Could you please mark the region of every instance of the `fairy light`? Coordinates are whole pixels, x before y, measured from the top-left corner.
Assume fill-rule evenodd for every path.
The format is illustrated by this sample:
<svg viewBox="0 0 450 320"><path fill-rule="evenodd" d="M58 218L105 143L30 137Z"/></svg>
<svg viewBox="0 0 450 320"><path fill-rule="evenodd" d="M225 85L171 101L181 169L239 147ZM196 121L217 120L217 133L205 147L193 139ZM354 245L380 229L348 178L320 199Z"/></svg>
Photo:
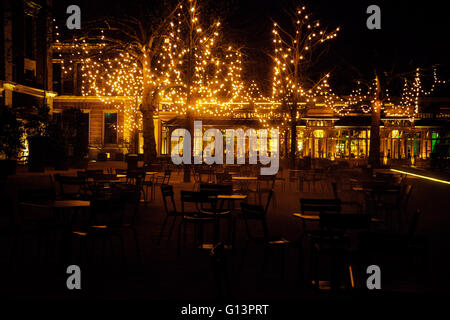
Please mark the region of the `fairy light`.
<svg viewBox="0 0 450 320"><path fill-rule="evenodd" d="M81 92L83 96L95 96L106 105L116 108L124 113L124 127L120 129L126 132L142 129L142 114L138 108L144 101L144 94L152 96L154 101L161 103L165 111L173 112L179 115L185 115L189 110L198 115L216 117L230 117L238 101L245 99L246 87L242 79L243 61L242 53L230 46L224 46L220 36L221 22L216 22L207 28L201 26L198 8L195 0L190 0L187 7L179 6L178 11L168 25L167 32L162 36L161 49L155 54L143 45L139 57L131 52L119 52L107 50L111 45L106 34L108 30L101 30L93 42L74 38L66 44L68 55L60 54L63 73L68 75L74 60L81 65L82 76ZM191 55L193 62L193 73L190 93L193 98L188 106L186 90L185 65L188 55ZM185 31L188 25L195 31L195 41L191 53L186 43Z"/></svg>
<svg viewBox="0 0 450 320"><path fill-rule="evenodd" d="M196 0L190 0L185 8L180 5L161 40L161 49L155 54L147 47L138 58L133 52L119 52L108 50L111 46L107 35L108 29L100 30L94 42L76 37L69 42L62 41L58 27L55 23L56 56L60 59L62 74L68 77L74 70L73 65L78 64L82 74L81 89L82 96L95 96L104 104L123 112L124 126L120 128L124 133L142 129L143 116L138 107L143 103L144 94L154 97L155 101L163 106L162 110L183 116L189 111L198 116L230 118L238 117L241 109L246 109L257 119L263 127L282 128L303 117L309 105L320 102L339 116L347 116L355 105L365 114L371 112L370 104L374 102L375 88L373 83L365 87L359 82L346 99L334 93L329 82L330 74L325 75L313 88L295 73L295 68L302 73L306 70L314 54L314 48L338 36L339 28L329 31L322 27L319 21L314 21L304 6L296 10L294 24L294 34L289 35L275 22L273 28L274 60L271 93L268 97L264 96L255 81L245 82L242 77L243 65L243 54L231 46L225 46L221 38L221 24L217 21L206 28L202 23ZM405 116L412 117L417 114L421 96L430 94L447 81L439 80L435 66L430 90L424 92L421 71L417 69L413 79L405 79L399 104L393 104L389 90L385 89L385 99L381 106L388 116ZM190 54L193 61L193 73L190 91L191 100L188 104L185 61ZM191 53L186 42L187 23L194 31L194 43ZM297 105L291 114L294 100Z"/></svg>
<svg viewBox="0 0 450 320"><path fill-rule="evenodd" d="M309 66L315 53L315 49L328 40L334 39L339 31L339 27L332 31L328 31L322 27L319 21L313 21L305 6L299 6L294 14L293 21L294 32L291 34L282 29L278 23L274 23L272 33L273 33L274 61L272 83L272 100L280 103L271 105L272 111L268 114L281 113L282 125L289 124L299 119L302 114L306 111L308 104L317 102L318 97L324 98L326 107L332 107L340 99L333 94L331 88L328 83L329 74L324 77L316 86L312 87L303 79L302 75ZM261 120L263 125L268 126L268 120Z"/></svg>

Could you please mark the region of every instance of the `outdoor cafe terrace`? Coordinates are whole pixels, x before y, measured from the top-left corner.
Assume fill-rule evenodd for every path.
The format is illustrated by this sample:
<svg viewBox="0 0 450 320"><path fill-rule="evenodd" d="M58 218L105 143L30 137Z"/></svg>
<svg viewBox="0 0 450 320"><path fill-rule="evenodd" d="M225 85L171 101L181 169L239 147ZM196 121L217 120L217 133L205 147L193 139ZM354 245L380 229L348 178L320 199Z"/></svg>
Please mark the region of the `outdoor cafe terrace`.
<svg viewBox="0 0 450 320"><path fill-rule="evenodd" d="M20 168L2 184L2 236L1 255L2 295L10 297L25 297L70 298L74 294L65 290L66 275L62 267L73 264L84 270L82 296L102 298L211 299L226 297L237 299L294 299L302 297L324 298L330 288L343 297L366 290L367 266L374 264L380 266L382 274L382 292L398 294L438 294L445 291L449 282L447 261L441 257L449 251L446 231L450 225L447 213L449 184L442 179L424 179L427 173L412 175L405 169L396 170L382 169L373 172L346 166L330 166L323 162L312 161L312 165L291 169L282 166L276 176L261 176L256 165L193 165L190 169L190 182L186 182L183 167L166 162L128 170L125 162L103 162L90 162L87 170L56 171L50 168L42 173L30 173Z"/></svg>

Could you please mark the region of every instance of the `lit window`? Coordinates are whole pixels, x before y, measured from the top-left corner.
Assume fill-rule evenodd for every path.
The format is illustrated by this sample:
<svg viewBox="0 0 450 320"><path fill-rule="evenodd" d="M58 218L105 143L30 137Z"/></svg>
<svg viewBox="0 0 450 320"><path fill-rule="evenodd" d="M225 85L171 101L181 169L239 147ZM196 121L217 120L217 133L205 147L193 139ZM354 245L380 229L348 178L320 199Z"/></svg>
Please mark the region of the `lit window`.
<svg viewBox="0 0 450 320"><path fill-rule="evenodd" d="M112 113L106 112L104 115L104 143L107 144L116 144L117 142L117 113Z"/></svg>

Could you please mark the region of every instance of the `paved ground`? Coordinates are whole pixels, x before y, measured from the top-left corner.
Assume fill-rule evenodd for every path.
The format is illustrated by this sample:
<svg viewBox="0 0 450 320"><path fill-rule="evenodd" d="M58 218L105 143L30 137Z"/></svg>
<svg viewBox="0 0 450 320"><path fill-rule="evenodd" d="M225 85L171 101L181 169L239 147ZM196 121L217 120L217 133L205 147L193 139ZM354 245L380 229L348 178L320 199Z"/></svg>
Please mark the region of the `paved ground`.
<svg viewBox="0 0 450 320"><path fill-rule="evenodd" d="M208 251L186 248L178 257L176 253L176 232L170 241L165 240L158 246L157 241L164 214L161 201L161 194L157 192L156 200L146 205L142 205L139 213L138 232L143 258L142 263L137 263L133 238L129 235L124 236L126 251L124 258L118 249L110 253L107 247L105 259L101 260L100 248L95 249L94 261L82 266L83 291L75 292L66 290L66 268L58 263L57 254L51 252L47 262L35 252L36 238L26 239L25 260L10 266L8 254L9 243L5 235L1 243L0 296L19 298L82 298L86 297L101 298L141 298L165 301L172 299L196 299L211 300L218 297ZM408 208L409 213L419 207L422 211L417 233L428 238L427 270L424 277L416 273L410 261L399 261L393 271L388 263L384 270L383 289L395 291L439 295L445 293L450 283L449 239L450 229L450 186L444 184L412 177L407 182L413 185L413 192ZM286 272L284 280L279 273L280 251L270 252L267 270L262 274L263 250L257 246L250 247L241 273L239 272L245 237L244 224L237 223L237 249L228 255L231 295L233 299L311 299L320 298L324 295L299 284L297 249L291 248L286 250ZM276 188L275 204L270 207L268 216L271 233L293 241L299 236L300 225L290 214L299 210L299 197L331 197L330 183L324 183L312 192L298 192L293 185L280 183ZM19 171L6 186L6 192L13 194L16 185L25 185L38 187L48 183L48 173L27 173ZM181 189L192 190L192 184L183 183L181 174L175 174L170 182L175 186L177 198ZM90 163L90 168L125 167L121 162ZM357 286L364 282L363 277L357 277ZM57 247L59 241L55 239L53 244Z"/></svg>

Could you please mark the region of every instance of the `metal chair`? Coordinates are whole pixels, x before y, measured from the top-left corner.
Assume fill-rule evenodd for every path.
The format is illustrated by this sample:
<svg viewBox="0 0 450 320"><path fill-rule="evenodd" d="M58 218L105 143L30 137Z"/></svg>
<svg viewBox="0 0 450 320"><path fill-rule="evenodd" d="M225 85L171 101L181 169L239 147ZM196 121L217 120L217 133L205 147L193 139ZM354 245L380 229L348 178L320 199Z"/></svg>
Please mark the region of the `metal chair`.
<svg viewBox="0 0 450 320"><path fill-rule="evenodd" d="M180 253L182 233L183 229L183 244L186 245L186 228L188 224L192 224L194 227L194 246L197 247L204 248L203 243L203 230L205 224L212 224L217 229L217 220L215 215L202 213L200 207L208 203L213 207L215 206L216 200L209 197L209 194L204 192L188 191L182 190L180 194L181 196L181 209L182 219L179 225L178 236L178 254ZM190 211L187 206L192 206Z"/></svg>
<svg viewBox="0 0 450 320"><path fill-rule="evenodd" d="M167 240L170 240L176 221L178 217L182 217L182 213L177 211L174 195L173 186L165 184L160 185L163 202L164 208L166 214L162 225L158 241L159 245L165 228L168 221L171 216L173 219L168 236Z"/></svg>
<svg viewBox="0 0 450 320"><path fill-rule="evenodd" d="M282 278L284 278L285 264L285 254L284 249L293 243L281 237L270 235L267 223L267 213L273 194L273 190L267 190L268 195L266 205L258 205L241 202L241 214L238 216L245 221L247 236L247 242L242 256L240 268L239 270L242 271L244 264L246 254L250 243L258 244L264 246L264 254L262 268L262 273L264 274L268 261L269 251L275 249L280 252L280 271ZM251 232L249 224L250 221L255 221L259 223L262 230L262 236L255 236L255 234Z"/></svg>

